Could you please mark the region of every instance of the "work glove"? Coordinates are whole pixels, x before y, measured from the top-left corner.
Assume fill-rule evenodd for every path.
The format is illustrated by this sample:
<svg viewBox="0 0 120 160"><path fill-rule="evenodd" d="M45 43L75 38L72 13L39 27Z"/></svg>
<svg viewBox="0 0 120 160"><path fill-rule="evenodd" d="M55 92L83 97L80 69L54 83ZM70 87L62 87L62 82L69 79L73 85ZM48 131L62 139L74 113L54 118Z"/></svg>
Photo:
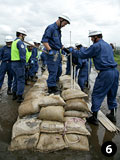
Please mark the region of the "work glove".
<svg viewBox="0 0 120 160"><path fill-rule="evenodd" d="M53 50L49 50L49 54L48 52L49 55L54 55L54 54Z"/></svg>
<svg viewBox="0 0 120 160"><path fill-rule="evenodd" d="M69 49L70 54L71 53L73 52L73 48L71 46Z"/></svg>

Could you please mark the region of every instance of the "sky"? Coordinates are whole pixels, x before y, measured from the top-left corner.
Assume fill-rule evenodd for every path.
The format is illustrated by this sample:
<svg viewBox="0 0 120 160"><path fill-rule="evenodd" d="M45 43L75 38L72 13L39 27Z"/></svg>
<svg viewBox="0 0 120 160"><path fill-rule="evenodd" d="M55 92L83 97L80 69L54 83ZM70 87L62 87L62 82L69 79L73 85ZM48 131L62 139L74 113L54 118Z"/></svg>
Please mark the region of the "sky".
<svg viewBox="0 0 120 160"><path fill-rule="evenodd" d="M120 0L63 0L0 0L0 44L4 44L5 36L10 35L15 39L16 37L16 31L19 27L23 27L27 30L28 36L24 39L27 41L34 39L41 41L44 32L47 26L57 21L58 17L63 13L67 13L71 20L71 24L66 26L61 29L62 33L62 44L66 46L73 45L78 42L87 46L91 45L92 43L88 37L89 30L98 30L102 31L104 40L109 43L112 43L117 46L120 46Z"/></svg>

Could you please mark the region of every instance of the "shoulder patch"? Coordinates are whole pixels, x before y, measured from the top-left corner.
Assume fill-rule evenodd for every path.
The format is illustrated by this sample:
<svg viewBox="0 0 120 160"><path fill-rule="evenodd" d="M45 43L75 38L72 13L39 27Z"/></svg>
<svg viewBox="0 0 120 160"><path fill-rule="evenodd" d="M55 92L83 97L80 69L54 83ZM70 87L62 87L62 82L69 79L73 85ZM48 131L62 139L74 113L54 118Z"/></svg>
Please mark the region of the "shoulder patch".
<svg viewBox="0 0 120 160"><path fill-rule="evenodd" d="M24 48L24 46L25 45L21 44L21 48Z"/></svg>

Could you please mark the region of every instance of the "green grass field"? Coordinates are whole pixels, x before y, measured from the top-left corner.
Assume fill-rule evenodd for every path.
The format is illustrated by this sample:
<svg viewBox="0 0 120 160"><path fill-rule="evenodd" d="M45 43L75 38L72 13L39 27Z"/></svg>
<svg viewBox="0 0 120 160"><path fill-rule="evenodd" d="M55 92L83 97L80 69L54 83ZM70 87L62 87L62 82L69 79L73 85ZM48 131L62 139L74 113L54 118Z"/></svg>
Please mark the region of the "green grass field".
<svg viewBox="0 0 120 160"><path fill-rule="evenodd" d="M114 58L118 65L118 67L117 67L120 72L120 54L114 54Z"/></svg>
<svg viewBox="0 0 120 160"><path fill-rule="evenodd" d="M120 67L120 54L114 54L114 58L115 60L118 64Z"/></svg>

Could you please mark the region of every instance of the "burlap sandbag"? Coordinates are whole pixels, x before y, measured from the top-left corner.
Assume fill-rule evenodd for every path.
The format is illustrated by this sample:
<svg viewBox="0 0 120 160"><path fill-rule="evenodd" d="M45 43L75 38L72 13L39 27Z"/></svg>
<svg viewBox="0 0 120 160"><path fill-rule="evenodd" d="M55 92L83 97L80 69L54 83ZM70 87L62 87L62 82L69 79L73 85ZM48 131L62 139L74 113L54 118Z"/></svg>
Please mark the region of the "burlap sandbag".
<svg viewBox="0 0 120 160"><path fill-rule="evenodd" d="M35 83L34 86L36 86L41 90L47 90L47 85L46 80L42 79L41 80L41 81Z"/></svg>
<svg viewBox="0 0 120 160"><path fill-rule="evenodd" d="M25 95L24 101L28 101L28 100L36 99L44 95L45 95L44 91L41 91L40 89L38 90L38 87L37 86L32 87L32 90L29 91L27 94ZM37 87L37 90L35 88ZM35 89L35 90L34 89Z"/></svg>
<svg viewBox="0 0 120 160"><path fill-rule="evenodd" d="M87 136L80 135L76 134L66 134L64 137L65 142L69 149L74 150L89 151L89 145Z"/></svg>
<svg viewBox="0 0 120 160"><path fill-rule="evenodd" d="M40 125L42 121L38 119L34 118L24 118L22 119L18 119L14 124L12 130L12 139L18 136L25 135L32 135L36 133L39 133L40 131Z"/></svg>
<svg viewBox="0 0 120 160"><path fill-rule="evenodd" d="M64 82L62 85L62 90L72 89L71 88L71 82ZM79 89L80 91L80 88L78 84L76 82L75 85L75 89ZM71 81L70 79L69 81ZM68 81L68 80L67 79L67 81Z"/></svg>
<svg viewBox="0 0 120 160"><path fill-rule="evenodd" d="M64 90L62 93L62 96L64 100L68 100L72 99L77 98L87 97L87 94L86 94L79 89L66 89L68 90Z"/></svg>
<svg viewBox="0 0 120 160"><path fill-rule="evenodd" d="M63 122L64 120L64 108L61 106L50 106L46 107L42 107L40 111L39 116L38 118L42 120L46 120L55 121Z"/></svg>
<svg viewBox="0 0 120 160"><path fill-rule="evenodd" d="M40 126L40 132L51 133L63 133L64 131L64 124L60 122L54 121L42 121L41 125Z"/></svg>
<svg viewBox="0 0 120 160"><path fill-rule="evenodd" d="M47 69L43 72L42 77L47 77L46 80L48 77L49 74Z"/></svg>
<svg viewBox="0 0 120 160"><path fill-rule="evenodd" d="M60 82L62 82L62 83L66 81L67 80L71 80L71 76L67 75L62 76L60 78Z"/></svg>
<svg viewBox="0 0 120 160"><path fill-rule="evenodd" d="M47 76L46 78L46 76L42 76L44 77L40 77L39 80L38 78L36 83L46 83Z"/></svg>
<svg viewBox="0 0 120 160"><path fill-rule="evenodd" d="M11 144L9 148L10 151L19 150L28 149L32 150L36 148L39 138L39 133L37 133L33 135L30 135L26 136L28 135L20 136L19 136L15 138L11 141Z"/></svg>
<svg viewBox="0 0 120 160"><path fill-rule="evenodd" d="M46 134L44 133L40 135L40 139L37 146L37 150L38 150L42 152L51 152L64 149L66 146L64 141L62 135L58 134Z"/></svg>
<svg viewBox="0 0 120 160"><path fill-rule="evenodd" d="M86 102L83 100L79 98L74 98L76 99L67 100L66 103L65 109L66 111L71 110L81 111L85 111L89 112L89 109Z"/></svg>
<svg viewBox="0 0 120 160"><path fill-rule="evenodd" d="M39 104L39 99L32 99L34 100L30 100L22 103L21 104L19 107L18 112L20 117L21 117L32 114L36 113L40 111L40 108L38 104Z"/></svg>
<svg viewBox="0 0 120 160"><path fill-rule="evenodd" d="M58 106L64 106L66 104L62 98L63 97L61 97L58 95L51 94L50 96L40 97L39 98L39 105L40 107L45 106L53 106L51 105Z"/></svg>
<svg viewBox="0 0 120 160"><path fill-rule="evenodd" d="M72 117L65 117L65 132L68 133L74 133L84 135L90 135L90 133L87 129L85 125L85 120L81 119L82 118Z"/></svg>
<svg viewBox="0 0 120 160"><path fill-rule="evenodd" d="M71 110L69 111L65 111L65 115L63 116L68 117L73 117L84 118L88 117L88 114L85 112L79 111Z"/></svg>

